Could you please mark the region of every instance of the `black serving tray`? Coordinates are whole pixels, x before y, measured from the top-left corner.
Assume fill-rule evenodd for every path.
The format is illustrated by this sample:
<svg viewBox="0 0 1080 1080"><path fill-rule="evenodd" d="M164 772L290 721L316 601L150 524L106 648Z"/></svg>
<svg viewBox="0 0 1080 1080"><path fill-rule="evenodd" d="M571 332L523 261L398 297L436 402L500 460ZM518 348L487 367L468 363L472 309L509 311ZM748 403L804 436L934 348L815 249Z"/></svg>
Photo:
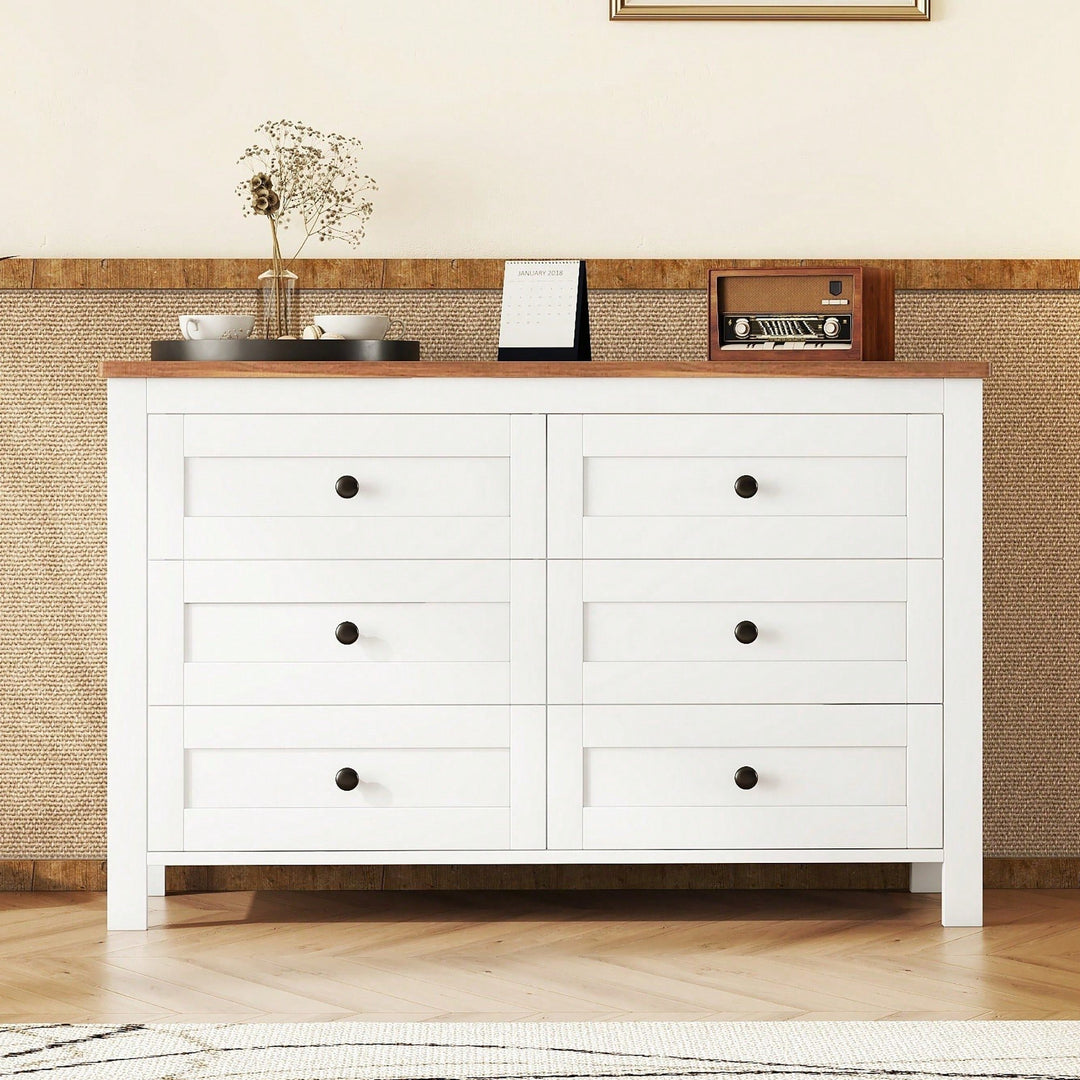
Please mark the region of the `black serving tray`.
<svg viewBox="0 0 1080 1080"><path fill-rule="evenodd" d="M339 362L359 361L400 363L420 360L420 342L408 340L314 340L306 339L284 340L245 339L241 340L175 340L155 341L151 343L151 360L156 361L194 361L217 362L257 361L310 362L314 361Z"/></svg>

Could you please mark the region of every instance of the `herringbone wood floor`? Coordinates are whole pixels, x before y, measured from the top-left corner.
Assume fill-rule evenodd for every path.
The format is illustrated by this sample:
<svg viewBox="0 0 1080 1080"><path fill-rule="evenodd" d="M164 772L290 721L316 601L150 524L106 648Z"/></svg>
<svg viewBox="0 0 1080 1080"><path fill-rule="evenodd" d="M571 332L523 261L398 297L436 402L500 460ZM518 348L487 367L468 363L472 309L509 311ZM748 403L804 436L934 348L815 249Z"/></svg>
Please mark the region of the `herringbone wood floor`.
<svg viewBox="0 0 1080 1080"><path fill-rule="evenodd" d="M146 935L104 932L104 894L0 894L0 1021L423 1020L855 1019L1080 1018L1080 891L988 891L985 929L942 929L937 897L904 893L824 892L244 893L183 895L151 900L152 929Z"/></svg>

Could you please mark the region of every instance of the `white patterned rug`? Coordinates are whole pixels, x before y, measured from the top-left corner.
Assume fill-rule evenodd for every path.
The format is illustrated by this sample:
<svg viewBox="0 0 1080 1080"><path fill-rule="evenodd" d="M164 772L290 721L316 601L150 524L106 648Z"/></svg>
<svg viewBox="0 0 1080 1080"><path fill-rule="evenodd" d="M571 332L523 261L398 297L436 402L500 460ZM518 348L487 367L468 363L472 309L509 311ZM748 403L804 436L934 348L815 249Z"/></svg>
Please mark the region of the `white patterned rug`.
<svg viewBox="0 0 1080 1080"><path fill-rule="evenodd" d="M874 1022L364 1024L360 1023L152 1025L30 1025L0 1027L0 1077L62 1077L67 1080L353 1080L584 1080L588 1078L691 1078L734 1077L743 1080L781 1076L875 1080L928 1080L982 1077L994 1080L1070 1080L1080 1077L1080 1022Z"/></svg>

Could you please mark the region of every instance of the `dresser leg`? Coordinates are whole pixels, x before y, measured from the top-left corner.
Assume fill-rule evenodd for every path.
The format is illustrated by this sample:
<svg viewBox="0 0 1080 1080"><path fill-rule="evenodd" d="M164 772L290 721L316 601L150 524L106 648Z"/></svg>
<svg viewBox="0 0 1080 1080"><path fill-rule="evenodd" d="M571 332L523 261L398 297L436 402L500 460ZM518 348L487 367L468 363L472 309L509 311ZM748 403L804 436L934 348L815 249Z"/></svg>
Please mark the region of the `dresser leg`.
<svg viewBox="0 0 1080 1080"><path fill-rule="evenodd" d="M940 893L942 889L942 863L912 863L909 890L913 893Z"/></svg>
<svg viewBox="0 0 1080 1080"><path fill-rule="evenodd" d="M966 860L946 858L942 868L942 926L983 926L983 893L982 864L981 853L979 857Z"/></svg>
<svg viewBox="0 0 1080 1080"><path fill-rule="evenodd" d="M107 927L108 931L133 930L146 931L148 924L147 899L150 881L145 863L125 866L118 865L118 860L111 859L108 866L107 907Z"/></svg>
<svg viewBox="0 0 1080 1080"><path fill-rule="evenodd" d="M165 887L165 867L160 865L150 865L147 869L148 882L147 895L157 897L165 896L166 892Z"/></svg>

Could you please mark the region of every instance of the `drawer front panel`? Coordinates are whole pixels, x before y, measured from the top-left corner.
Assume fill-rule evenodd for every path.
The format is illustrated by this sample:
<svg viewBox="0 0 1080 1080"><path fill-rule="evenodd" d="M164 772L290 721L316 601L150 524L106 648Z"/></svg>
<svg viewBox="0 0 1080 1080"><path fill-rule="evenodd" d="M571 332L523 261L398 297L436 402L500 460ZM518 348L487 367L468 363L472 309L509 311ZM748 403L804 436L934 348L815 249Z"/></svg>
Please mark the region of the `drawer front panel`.
<svg viewBox="0 0 1080 1080"><path fill-rule="evenodd" d="M194 458L186 459L185 514L189 517L307 516L354 517L381 516L508 516L510 495L510 460L501 458ZM359 487L354 497L340 497L335 486L338 479L346 475L354 477Z"/></svg>
<svg viewBox="0 0 1080 1080"><path fill-rule="evenodd" d="M185 804L188 809L318 807L336 808L509 806L509 750L503 749L342 749L317 750L188 750L186 757L187 790ZM351 790L341 790L334 780L340 770L348 768L358 773L359 784Z"/></svg>
<svg viewBox="0 0 1080 1080"><path fill-rule="evenodd" d="M184 811L183 824L186 850L198 851L346 851L507 850L510 846L511 825L509 809L480 807L411 808L405 807L358 808L210 809Z"/></svg>
<svg viewBox="0 0 1080 1080"><path fill-rule="evenodd" d="M859 705L628 705L586 706L583 711L582 743L585 748L634 747L646 748L701 747L904 747L908 740L908 705Z"/></svg>
<svg viewBox="0 0 1080 1080"><path fill-rule="evenodd" d="M586 603L616 602L803 603L903 602L908 597L909 564L901 560L588 560L583 563L583 598Z"/></svg>
<svg viewBox="0 0 1080 1080"><path fill-rule="evenodd" d="M246 661L325 661L348 662L383 661L509 661L509 603L387 603L379 604L186 604L186 659L190 662ZM359 635L353 642L345 632L345 644L337 638L338 627L353 627Z"/></svg>
<svg viewBox="0 0 1080 1080"><path fill-rule="evenodd" d="M584 508L585 516L832 516L904 515L906 511L906 463L904 458L762 458L594 457L585 459ZM744 474L756 478L756 495L742 499L735 491L735 480Z"/></svg>
<svg viewBox="0 0 1080 1080"><path fill-rule="evenodd" d="M545 557L546 463L546 418L542 415L308 415L169 415L148 417L147 454L152 482L147 491L147 548L150 559L530 559Z"/></svg>
<svg viewBox="0 0 1080 1080"><path fill-rule="evenodd" d="M183 564L184 601L188 604L260 604L270 600L284 604L465 603L504 603L511 598L511 562L482 560L444 561L384 561L362 560L338 561L188 561Z"/></svg>
<svg viewBox="0 0 1080 1080"><path fill-rule="evenodd" d="M885 704L912 701L940 701L940 682L926 694L909 691L907 665L903 662L777 662L770 664L730 662L586 662L582 669L583 700L586 704L653 703L693 704L724 703L850 703Z"/></svg>
<svg viewBox="0 0 1080 1080"><path fill-rule="evenodd" d="M851 517L753 517L743 516L647 517L611 516L585 518L582 523L582 553L585 559L710 559L789 559L810 558L833 559L902 559L908 555L908 518L903 516ZM932 553L940 557L940 545Z"/></svg>
<svg viewBox="0 0 1080 1080"><path fill-rule="evenodd" d="M187 663L183 669L184 705L348 705L360 702L373 705L464 704L510 704L510 664L481 662L390 662L372 661L365 663L269 663L249 662Z"/></svg>
<svg viewBox="0 0 1080 1080"><path fill-rule="evenodd" d="M802 415L785 413L770 415L725 414L589 415L583 417L582 447L586 457L644 456L649 457L687 457L789 456L810 457L903 457L907 449L907 417L900 415Z"/></svg>
<svg viewBox="0 0 1080 1080"><path fill-rule="evenodd" d="M728 661L753 662L790 661L904 661L906 654L907 613L904 603L602 603L585 604L584 661ZM755 640L744 644L735 637L736 626L745 628L748 622L754 627Z"/></svg>
<svg viewBox="0 0 1080 1080"><path fill-rule="evenodd" d="M549 706L548 712L548 844L557 848L834 848L873 846L934 850L942 845L943 711L941 705L666 705ZM740 789L734 774L745 765L756 772L756 784Z"/></svg>
<svg viewBox="0 0 1080 1080"><path fill-rule="evenodd" d="M357 518L327 517L197 517L183 519L183 549L186 559L245 559L264 560L319 559L340 560L361 559L390 560L419 559L506 559L511 557L510 517L379 517Z"/></svg>
<svg viewBox="0 0 1080 1080"><path fill-rule="evenodd" d="M510 453L510 424L508 415L486 415L335 414L325 415L249 414L218 415L191 414L184 417L183 450L186 457L486 457L508 457Z"/></svg>
<svg viewBox="0 0 1080 1080"><path fill-rule="evenodd" d="M784 415L607 415L548 417L549 555L558 558L942 558L943 427L941 415ZM736 479L747 478L736 493Z"/></svg>
<svg viewBox="0 0 1080 1080"><path fill-rule="evenodd" d="M587 748L584 769L584 807L684 806L819 806L904 805L906 801L906 750L902 747L867 747L623 748ZM733 780L736 770L747 766L757 771L757 785L747 791L739 788Z"/></svg>
<svg viewBox="0 0 1080 1080"><path fill-rule="evenodd" d="M190 706L183 709L183 746L189 749L245 749L256 747L267 749L332 749L343 745L373 748L471 748L510 747L510 706L422 706L395 705L301 706L267 705L263 706Z"/></svg>
<svg viewBox="0 0 1080 1080"><path fill-rule="evenodd" d="M559 637L549 642L549 700L556 704L865 703L939 703L942 699L942 619L941 564L935 561L826 560L822 561L590 560L549 565L550 619L561 619ZM752 623L758 637L745 645L734 636L739 623Z"/></svg>
<svg viewBox="0 0 1080 1080"><path fill-rule="evenodd" d="M583 842L586 849L730 849L809 848L813 849L884 848L904 849L907 845L906 811L903 806L697 807L593 807L583 810Z"/></svg>

